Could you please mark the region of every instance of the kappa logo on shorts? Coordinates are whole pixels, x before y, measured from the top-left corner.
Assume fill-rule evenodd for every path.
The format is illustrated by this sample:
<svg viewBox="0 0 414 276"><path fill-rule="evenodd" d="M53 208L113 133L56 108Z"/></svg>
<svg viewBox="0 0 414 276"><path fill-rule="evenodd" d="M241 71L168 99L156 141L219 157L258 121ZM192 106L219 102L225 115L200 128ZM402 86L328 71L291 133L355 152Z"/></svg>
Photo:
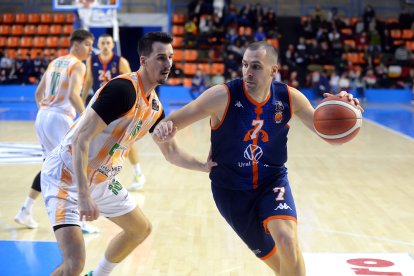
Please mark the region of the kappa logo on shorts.
<svg viewBox="0 0 414 276"><path fill-rule="evenodd" d="M292 208L286 203L279 203L279 205L273 210L288 210L288 209L292 210Z"/></svg>

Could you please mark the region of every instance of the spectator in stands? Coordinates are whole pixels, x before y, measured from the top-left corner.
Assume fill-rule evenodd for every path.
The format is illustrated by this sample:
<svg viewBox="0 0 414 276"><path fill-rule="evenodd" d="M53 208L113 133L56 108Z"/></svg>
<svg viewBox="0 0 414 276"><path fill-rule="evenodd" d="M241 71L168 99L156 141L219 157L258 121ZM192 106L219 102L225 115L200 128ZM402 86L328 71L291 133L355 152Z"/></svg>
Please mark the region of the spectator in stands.
<svg viewBox="0 0 414 276"><path fill-rule="evenodd" d="M30 82L30 77L32 77L34 69L33 69L34 67L33 62L30 57L30 54L26 54L26 59L24 61L24 70L23 68L24 74L24 79L26 84L29 84Z"/></svg>
<svg viewBox="0 0 414 276"><path fill-rule="evenodd" d="M14 65L15 69L15 74L17 78L17 83L19 84L23 84L27 81L24 78L24 73L25 75L24 68L24 61L22 57L21 53L18 52L17 55Z"/></svg>
<svg viewBox="0 0 414 276"><path fill-rule="evenodd" d="M295 48L293 44L289 44L287 49L284 55L285 61L285 62L288 66L292 68L296 67L295 58Z"/></svg>
<svg viewBox="0 0 414 276"><path fill-rule="evenodd" d="M394 55L397 63L402 66L407 66L411 65L413 57L412 52L408 49L405 46L405 44L401 44L395 51Z"/></svg>
<svg viewBox="0 0 414 276"><path fill-rule="evenodd" d="M254 40L257 41L262 41L266 39L266 35L264 31L262 26L259 26L254 33Z"/></svg>
<svg viewBox="0 0 414 276"><path fill-rule="evenodd" d="M313 21L321 23L322 21L326 20L326 11L321 8L319 4L318 3L315 7L314 11L311 13L311 17Z"/></svg>
<svg viewBox="0 0 414 276"><path fill-rule="evenodd" d="M279 30L277 21L276 14L272 8L268 8L268 9L263 20L263 22L264 30L268 38L279 38Z"/></svg>
<svg viewBox="0 0 414 276"><path fill-rule="evenodd" d="M227 57L224 62L225 71L224 76L226 79L230 79L231 77L232 72L237 72L239 69L239 64L235 58L234 54L230 53L227 56Z"/></svg>
<svg viewBox="0 0 414 276"><path fill-rule="evenodd" d="M41 74L42 74L43 60L41 57L41 54L38 52L32 62L33 62L33 72L32 76L36 78L38 80L40 80Z"/></svg>
<svg viewBox="0 0 414 276"><path fill-rule="evenodd" d="M288 81L287 85L292 87L298 89L300 85L299 84L298 77L297 79L298 75L297 71L292 71L290 75L289 81Z"/></svg>
<svg viewBox="0 0 414 276"><path fill-rule="evenodd" d="M197 68L196 73L192 79L192 84L189 92L193 99L196 99L202 92L206 90L207 86L207 80L205 75L204 72L202 72L200 68Z"/></svg>
<svg viewBox="0 0 414 276"><path fill-rule="evenodd" d="M376 16L374 8L369 4L367 5L366 5L363 12L363 16L364 30L367 31L368 31L369 23L370 25L371 21L375 20L375 16Z"/></svg>
<svg viewBox="0 0 414 276"><path fill-rule="evenodd" d="M337 74L336 70L332 70L330 75L329 82L331 88L331 92L334 94L336 94L340 92L339 87L340 89L339 82L340 78Z"/></svg>
<svg viewBox="0 0 414 276"><path fill-rule="evenodd" d="M2 78L4 78L3 83L8 83L10 79L10 73L12 72L14 64L14 60L11 58L9 56L7 52L8 51L4 51L4 56L1 58L0 63L0 69L2 72Z"/></svg>
<svg viewBox="0 0 414 276"><path fill-rule="evenodd" d="M225 36L226 44L231 45L235 44L235 43L238 38L238 36L236 28L228 28Z"/></svg>
<svg viewBox="0 0 414 276"><path fill-rule="evenodd" d="M211 82L211 84L212 86L224 83L225 82L225 78L224 77L220 72L216 72L216 74L212 77Z"/></svg>
<svg viewBox="0 0 414 276"><path fill-rule="evenodd" d="M372 69L370 68L369 68L366 73L364 77L362 78L363 80L363 82L366 88L376 88L377 86L377 78L374 73Z"/></svg>
<svg viewBox="0 0 414 276"><path fill-rule="evenodd" d="M199 27L199 31L197 37L197 46L206 45L210 44L209 43L209 41L213 28L213 23L210 15L205 15L201 17L200 16Z"/></svg>
<svg viewBox="0 0 414 276"><path fill-rule="evenodd" d="M414 18L412 13L404 6L403 6L401 11L399 15L399 20L398 18L399 25L401 29L410 29L414 21Z"/></svg>
<svg viewBox="0 0 414 276"><path fill-rule="evenodd" d="M327 14L327 18L326 18L328 22L330 22L334 23L337 19L339 14L338 13L338 8L336 7L332 7L328 13Z"/></svg>
<svg viewBox="0 0 414 276"><path fill-rule="evenodd" d="M234 55L234 59L238 62L241 62L242 57L244 53L244 49L242 44L242 40L241 39L237 39L233 45L229 45L227 48L227 52L228 54L232 54Z"/></svg>
<svg viewBox="0 0 414 276"><path fill-rule="evenodd" d="M198 18L194 17L193 18L187 21L184 26L185 33L184 34L184 45L185 45L190 47L195 46L196 36L196 35L198 31L196 21L197 23L197 19Z"/></svg>
<svg viewBox="0 0 414 276"><path fill-rule="evenodd" d="M348 78L348 74L347 72L343 72L339 81L340 91L349 91L350 87L350 79Z"/></svg>
<svg viewBox="0 0 414 276"><path fill-rule="evenodd" d="M217 14L213 15L212 25L212 29L210 39L211 37L211 42L218 45L222 44L222 39L224 31L223 24L221 17L220 18Z"/></svg>

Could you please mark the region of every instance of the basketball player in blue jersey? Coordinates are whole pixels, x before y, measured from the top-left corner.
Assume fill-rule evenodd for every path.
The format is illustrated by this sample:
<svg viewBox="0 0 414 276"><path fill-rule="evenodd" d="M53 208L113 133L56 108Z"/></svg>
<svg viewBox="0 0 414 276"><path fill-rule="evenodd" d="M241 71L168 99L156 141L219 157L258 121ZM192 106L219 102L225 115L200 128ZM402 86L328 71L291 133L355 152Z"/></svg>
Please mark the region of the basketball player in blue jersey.
<svg viewBox="0 0 414 276"><path fill-rule="evenodd" d="M313 132L313 123L314 109L305 96L299 91L282 83L272 80L278 69L278 56L274 48L265 42L255 42L246 49L242 62L243 79L236 79L222 85L216 85L202 93L198 98L181 109L173 113L156 126L153 136L158 142L175 143L174 138L177 129L181 129L205 117L211 117L211 148L210 159L218 164L210 171L211 186L215 202L221 214L254 254L268 265L279 276L300 276L306 274L304 261L297 235L297 215L285 165L287 158L287 136L289 129L289 122L294 114ZM358 100L345 92L339 94L358 104Z"/></svg>
<svg viewBox="0 0 414 276"><path fill-rule="evenodd" d="M128 61L124 58L113 53L114 43L112 37L108 34L104 34L99 37L97 45L100 51L99 55L93 55L87 59L87 72L84 86L82 92L82 97L86 106L97 90L113 78L121 74L130 73L131 69ZM128 189L131 191L142 190L146 180L140 165L138 152L135 148L131 148L128 157L133 168L134 174L133 181Z"/></svg>

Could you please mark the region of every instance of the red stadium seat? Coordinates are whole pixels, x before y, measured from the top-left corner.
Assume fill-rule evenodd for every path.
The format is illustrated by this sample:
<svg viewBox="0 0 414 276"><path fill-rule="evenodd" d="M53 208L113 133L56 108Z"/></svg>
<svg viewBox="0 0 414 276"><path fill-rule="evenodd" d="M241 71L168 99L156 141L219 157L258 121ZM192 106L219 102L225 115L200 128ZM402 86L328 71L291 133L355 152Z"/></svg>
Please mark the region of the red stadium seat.
<svg viewBox="0 0 414 276"><path fill-rule="evenodd" d="M29 52L29 49L23 48L19 48L21 49L18 49L17 53L21 55L22 58L26 58L26 56Z"/></svg>
<svg viewBox="0 0 414 276"><path fill-rule="evenodd" d="M40 16L39 14L31 13L33 14L28 14L28 18L27 22L31 24L36 24L40 22Z"/></svg>
<svg viewBox="0 0 414 276"><path fill-rule="evenodd" d="M5 24L11 24L15 22L15 15L11 13L6 13L2 15L2 23Z"/></svg>
<svg viewBox="0 0 414 276"><path fill-rule="evenodd" d="M63 56L69 54L69 50L67 49L59 49L58 51L57 49L56 55L59 56Z"/></svg>
<svg viewBox="0 0 414 276"><path fill-rule="evenodd" d="M175 48L179 48L183 47L183 37L179 36L175 36L173 40L172 45Z"/></svg>
<svg viewBox="0 0 414 276"><path fill-rule="evenodd" d="M11 27L8 25L0 25L0 35L9 35L11 32Z"/></svg>
<svg viewBox="0 0 414 276"><path fill-rule="evenodd" d="M211 73L211 65L208 63L200 63L199 62L198 67L203 73L210 75Z"/></svg>
<svg viewBox="0 0 414 276"><path fill-rule="evenodd" d="M23 13L18 13L17 15L16 13L15 19L15 23L21 24L25 24L27 22L27 18L28 18L27 14Z"/></svg>
<svg viewBox="0 0 414 276"><path fill-rule="evenodd" d="M184 85L186 87L191 87L192 85L192 78L184 78L183 86Z"/></svg>
<svg viewBox="0 0 414 276"><path fill-rule="evenodd" d="M59 37L57 36L50 36L46 38L46 41L47 47L51 48L55 48L59 46Z"/></svg>
<svg viewBox="0 0 414 276"><path fill-rule="evenodd" d="M394 40L399 39L401 38L401 34L402 34L400 29L393 29L390 31L390 35Z"/></svg>
<svg viewBox="0 0 414 276"><path fill-rule="evenodd" d="M183 67L183 70L184 74L188 75L192 75L196 74L197 66L196 64L192 63L185 63Z"/></svg>
<svg viewBox="0 0 414 276"><path fill-rule="evenodd" d="M212 74L221 73L219 74L224 74L224 64L222 63L213 63L211 67Z"/></svg>
<svg viewBox="0 0 414 276"><path fill-rule="evenodd" d="M414 35L414 31L411 29L404 29L402 32L402 39L407 40L408 40L412 39Z"/></svg>
<svg viewBox="0 0 414 276"><path fill-rule="evenodd" d="M35 25L26 25L24 28L24 34L27 35L35 35L37 33L37 29Z"/></svg>
<svg viewBox="0 0 414 276"><path fill-rule="evenodd" d="M179 61L177 62L181 62L183 60L184 52L183 50L175 50L173 56L173 61L175 62Z"/></svg>
<svg viewBox="0 0 414 276"><path fill-rule="evenodd" d="M175 24L184 24L185 22L185 14L174 13L172 19L172 23Z"/></svg>
<svg viewBox="0 0 414 276"><path fill-rule="evenodd" d="M68 36L64 37L61 37L60 40L60 47L67 48L71 47L70 46L70 37L66 37Z"/></svg>
<svg viewBox="0 0 414 276"><path fill-rule="evenodd" d="M8 57L12 59L16 59L16 57L17 51L14 49L7 49L6 54L7 52Z"/></svg>
<svg viewBox="0 0 414 276"><path fill-rule="evenodd" d="M183 36L185 32L185 30L183 26L177 25L173 25L172 28L172 32L173 36Z"/></svg>
<svg viewBox="0 0 414 276"><path fill-rule="evenodd" d="M67 25L69 24L63 26L63 34L70 35L73 31L73 25Z"/></svg>
<svg viewBox="0 0 414 276"><path fill-rule="evenodd" d="M43 53L41 49L31 49L30 51L30 55L31 59L35 59L38 53L39 54L40 54L41 57Z"/></svg>
<svg viewBox="0 0 414 276"><path fill-rule="evenodd" d="M40 22L44 24L51 24L53 21L53 14L45 13L44 13L40 15Z"/></svg>
<svg viewBox="0 0 414 276"><path fill-rule="evenodd" d="M34 37L33 42L33 46L38 48L42 48L46 46L46 38L42 36L38 37Z"/></svg>
<svg viewBox="0 0 414 276"><path fill-rule="evenodd" d="M196 60L198 55L197 50L185 50L184 53L184 59L187 61L194 61Z"/></svg>
<svg viewBox="0 0 414 276"><path fill-rule="evenodd" d="M50 30L49 25L43 24L39 25L38 24L37 30L37 34L40 35L48 35Z"/></svg>
<svg viewBox="0 0 414 276"><path fill-rule="evenodd" d="M7 41L7 38L3 36L0 36L0 48L2 48L6 46L7 44L6 45Z"/></svg>
<svg viewBox="0 0 414 276"><path fill-rule="evenodd" d="M13 25L11 28L11 34L17 36L21 36L24 32L24 30L23 25Z"/></svg>
<svg viewBox="0 0 414 276"><path fill-rule="evenodd" d="M180 85L182 84L182 80L179 78L169 78L168 80L168 84L173 85Z"/></svg>
<svg viewBox="0 0 414 276"><path fill-rule="evenodd" d="M74 21L75 20L74 15L73 13L69 13L67 14L66 15L66 23L68 24L72 24Z"/></svg>
<svg viewBox="0 0 414 276"><path fill-rule="evenodd" d="M62 24L66 23L66 15L61 13L57 13L59 14L53 14L53 23L58 24Z"/></svg>
<svg viewBox="0 0 414 276"><path fill-rule="evenodd" d="M406 44L406 48L412 51L414 51L414 41L407 41Z"/></svg>
<svg viewBox="0 0 414 276"><path fill-rule="evenodd" d="M12 36L7 38L7 42L6 42L8 47L12 48L16 48L19 47L20 43L19 39L21 38Z"/></svg>
<svg viewBox="0 0 414 276"><path fill-rule="evenodd" d="M274 39L267 39L266 41L270 44L275 48L278 49L279 47L279 42L277 38L272 38Z"/></svg>
<svg viewBox="0 0 414 276"><path fill-rule="evenodd" d="M20 47L27 48L33 47L32 46L33 42L33 38L29 36L23 36L22 38L21 36L20 43Z"/></svg>
<svg viewBox="0 0 414 276"><path fill-rule="evenodd" d="M61 35L62 33L62 26L57 24L54 24L50 26L50 34L55 35Z"/></svg>

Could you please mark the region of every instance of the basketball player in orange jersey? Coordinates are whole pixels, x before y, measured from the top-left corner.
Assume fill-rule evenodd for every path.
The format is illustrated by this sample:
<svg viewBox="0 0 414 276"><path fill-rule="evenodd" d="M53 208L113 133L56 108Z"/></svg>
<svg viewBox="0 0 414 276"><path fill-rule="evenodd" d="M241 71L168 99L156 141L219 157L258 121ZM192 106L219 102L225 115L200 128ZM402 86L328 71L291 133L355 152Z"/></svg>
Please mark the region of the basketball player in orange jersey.
<svg viewBox="0 0 414 276"><path fill-rule="evenodd" d="M101 52L97 55L93 55L87 59L87 70L85 83L82 92L82 97L86 105L87 105L95 92L106 83L114 77L120 74L131 73L129 62L124 58L115 54L113 51L114 45L113 38L108 34L102 34L98 40L98 47ZM145 177L141 169L138 152L135 147L131 147L128 157L133 168L134 172L133 181L129 188L131 191L142 190L145 183Z"/></svg>
<svg viewBox="0 0 414 276"><path fill-rule="evenodd" d="M313 124L314 108L303 94L296 89L271 79L278 70L278 56L274 48L265 42L257 42L248 46L242 61L243 79L236 79L221 85L216 85L202 93L200 97L169 116L156 126L154 131L155 141L175 144L173 137L177 131L205 117L211 117L211 160L218 164L210 172L211 185L214 199L221 214L253 253L267 264L279 276L305 276L305 266L297 234L297 218L295 204L291 191L285 165L287 158L287 137L290 119L295 115L313 132ZM358 104L358 100L345 92L339 94Z"/></svg>
<svg viewBox="0 0 414 276"><path fill-rule="evenodd" d="M77 113L79 116L84 110L84 106L80 94L81 89L85 74L85 66L82 61L86 60L91 53L94 37L90 32L83 30L75 30L71 35L70 41L71 45L70 54L57 58L50 63L37 88L35 94L36 102L39 108L35 123L36 133L42 147L44 159L56 147L70 128ZM40 171L35 178L28 196L19 212L15 217L16 222L30 228L36 228L38 225L32 216L32 209L34 202L38 197L41 191L40 182ZM99 230L91 225L84 224L82 226L84 233L94 233Z"/></svg>
<svg viewBox="0 0 414 276"><path fill-rule="evenodd" d="M63 257L63 262L51 275L78 275L82 272L85 262L85 243L80 228L81 220L94 221L101 215L118 225L122 230L110 242L103 257L92 275L109 275L116 265L129 255L151 232L151 224L115 176L120 172L129 149L137 139L141 138L148 132L152 133L153 126L164 117L164 111L154 89L157 85L165 83L172 65L173 48L171 44L172 38L169 34L161 32L149 32L141 39L138 46L141 68L136 72L121 75L109 81L95 93L85 111L59 144L46 159L42 168L41 183L43 195L50 220ZM173 143L163 144L158 145L165 156L171 163L189 169L209 172L214 163L209 161L201 162L181 151Z"/></svg>

